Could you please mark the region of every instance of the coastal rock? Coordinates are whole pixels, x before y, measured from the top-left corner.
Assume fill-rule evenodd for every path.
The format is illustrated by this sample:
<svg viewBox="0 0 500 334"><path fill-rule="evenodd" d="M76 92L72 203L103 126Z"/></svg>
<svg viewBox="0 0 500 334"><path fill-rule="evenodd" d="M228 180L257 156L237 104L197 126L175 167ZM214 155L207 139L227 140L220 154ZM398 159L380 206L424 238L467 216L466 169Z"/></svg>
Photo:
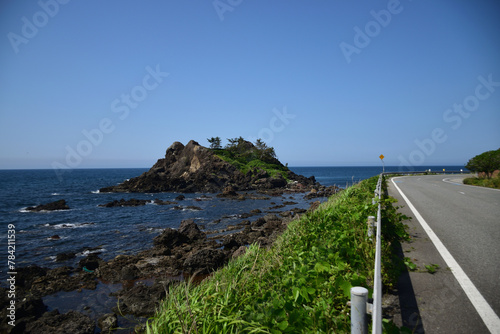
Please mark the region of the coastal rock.
<svg viewBox="0 0 500 334"><path fill-rule="evenodd" d="M217 195L217 197L222 198L235 198L239 196L239 194L238 194L233 186L228 186L224 188L223 192Z"/></svg>
<svg viewBox="0 0 500 334"><path fill-rule="evenodd" d="M35 212L46 211L64 210L68 210L70 209L65 200L63 199L57 201L45 204L43 204L33 207L27 207L26 210Z"/></svg>
<svg viewBox="0 0 500 334"><path fill-rule="evenodd" d="M172 201L163 201L159 199L155 199L154 202L154 204L159 205L176 205L179 203Z"/></svg>
<svg viewBox="0 0 500 334"><path fill-rule="evenodd" d="M58 267L47 271L46 275L40 276L35 280L33 282L30 288L30 293L35 296L46 296L61 291L68 291L66 292L82 289L95 289L97 285L97 281L95 279L95 274L84 272L79 272L70 267L66 266L64 267Z"/></svg>
<svg viewBox="0 0 500 334"><path fill-rule="evenodd" d="M58 309L53 311L44 313L39 319L26 325L25 333L48 334L64 334L68 333L79 334L93 334L95 329L94 321L87 316L75 311L70 311L64 314L59 314Z"/></svg>
<svg viewBox="0 0 500 334"><path fill-rule="evenodd" d="M186 236L190 242L194 242L194 241L202 239L206 239L206 234L201 231L200 230L198 226L194 221L193 219L189 219L187 220L183 220L180 225L178 231L182 234Z"/></svg>
<svg viewBox="0 0 500 334"><path fill-rule="evenodd" d="M315 188L312 188L309 193L304 196L304 199L308 200L314 198L325 197L329 197L335 194L341 190L342 189L336 186L330 186L328 187L320 186L319 189Z"/></svg>
<svg viewBox="0 0 500 334"><path fill-rule="evenodd" d="M99 207L108 207L106 208L115 207L130 207L141 206L145 205L151 201L147 200L142 200L134 199L126 200L122 198L118 201L119 200L115 200L106 204L99 205Z"/></svg>
<svg viewBox="0 0 500 334"><path fill-rule="evenodd" d="M188 257L184 260L183 268L187 273L192 274L209 274L221 267L228 261L228 255L223 251L219 249L202 249L197 251Z"/></svg>
<svg viewBox="0 0 500 334"><path fill-rule="evenodd" d="M72 259L76 257L76 254L73 252L63 252L65 253L60 253L56 255L56 262L61 262L66 261Z"/></svg>
<svg viewBox="0 0 500 334"><path fill-rule="evenodd" d="M111 313L101 316L98 320L98 325L101 330L102 333L107 333L118 327L118 323L116 314L112 313Z"/></svg>
<svg viewBox="0 0 500 334"><path fill-rule="evenodd" d="M115 307L114 309L117 313L128 314L145 317L153 315L158 304L166 296L166 287L162 284L156 283L152 286L148 286L144 284L138 284L129 289L125 289L113 294L119 298L120 302L119 308Z"/></svg>
<svg viewBox="0 0 500 334"><path fill-rule="evenodd" d="M150 193L165 192L181 192L185 193L200 192L220 192L229 186L239 191L246 190L266 190L286 187L289 183L280 173L271 178L266 171L256 168L244 173L230 163L217 156L213 150L202 146L192 140L185 146L179 142L174 142L166 151L165 157L157 161L150 170L137 177L128 180L116 186L102 188L99 192L146 192ZM269 157L264 161L280 167L290 181L300 183L305 187L312 186L316 180L297 175L281 164L277 159ZM252 151L255 147L252 143L244 141L239 148Z"/></svg>

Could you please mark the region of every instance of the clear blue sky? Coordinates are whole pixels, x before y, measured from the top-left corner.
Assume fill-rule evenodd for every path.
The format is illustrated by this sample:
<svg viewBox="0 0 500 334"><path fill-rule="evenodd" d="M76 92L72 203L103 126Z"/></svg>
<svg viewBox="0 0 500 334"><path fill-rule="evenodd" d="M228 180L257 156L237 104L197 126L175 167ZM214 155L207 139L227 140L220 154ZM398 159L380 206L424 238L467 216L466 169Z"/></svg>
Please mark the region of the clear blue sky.
<svg viewBox="0 0 500 334"><path fill-rule="evenodd" d="M0 168L25 168L150 167L175 140L186 144L191 138L206 146L206 138L261 137L276 150L279 160L292 166L325 166L380 165L379 155L384 153L386 165L415 165L464 164L474 155L500 147L500 5L498 1L432 0L330 1L283 0L125 1L96 1L42 0L38 1L3 1L0 6Z"/></svg>

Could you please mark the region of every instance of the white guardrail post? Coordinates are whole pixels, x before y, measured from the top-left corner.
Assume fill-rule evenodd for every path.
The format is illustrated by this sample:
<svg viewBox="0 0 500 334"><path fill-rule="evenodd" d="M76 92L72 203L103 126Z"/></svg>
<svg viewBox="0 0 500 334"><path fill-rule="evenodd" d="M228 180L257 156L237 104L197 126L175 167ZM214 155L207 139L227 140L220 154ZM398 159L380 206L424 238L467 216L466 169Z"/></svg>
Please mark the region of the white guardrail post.
<svg viewBox="0 0 500 334"><path fill-rule="evenodd" d="M350 291L351 293L351 334L367 334L367 304L368 290L363 287L352 287Z"/></svg>

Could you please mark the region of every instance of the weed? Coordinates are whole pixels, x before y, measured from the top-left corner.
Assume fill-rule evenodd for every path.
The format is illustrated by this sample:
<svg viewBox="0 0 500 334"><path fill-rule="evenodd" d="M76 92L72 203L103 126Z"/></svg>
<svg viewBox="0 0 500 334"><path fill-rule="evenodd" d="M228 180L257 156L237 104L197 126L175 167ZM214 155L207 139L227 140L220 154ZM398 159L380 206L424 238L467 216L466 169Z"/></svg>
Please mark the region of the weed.
<svg viewBox="0 0 500 334"><path fill-rule="evenodd" d="M425 267L429 273L433 274L437 271L436 270L440 268L439 265L435 264L431 264L429 265L425 265Z"/></svg>
<svg viewBox="0 0 500 334"><path fill-rule="evenodd" d="M408 270L413 271L417 270L417 265L414 263L413 263L411 259L407 257L404 258L404 263L408 269Z"/></svg>

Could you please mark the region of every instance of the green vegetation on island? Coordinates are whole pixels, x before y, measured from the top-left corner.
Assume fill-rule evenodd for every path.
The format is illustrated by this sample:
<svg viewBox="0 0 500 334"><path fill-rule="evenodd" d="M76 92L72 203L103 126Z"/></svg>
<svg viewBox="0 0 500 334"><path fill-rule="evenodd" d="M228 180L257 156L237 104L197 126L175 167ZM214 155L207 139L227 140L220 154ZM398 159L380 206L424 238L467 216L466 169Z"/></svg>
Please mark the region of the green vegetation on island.
<svg viewBox="0 0 500 334"><path fill-rule="evenodd" d="M240 137L227 139L228 143L223 149L220 137L213 137L206 140L210 143L210 149L220 158L238 168L242 173L247 174L248 172L255 173L262 171L268 173L270 177L275 177L279 174L286 180L288 180L288 167L283 165L276 157L275 151L273 147L268 147L266 143L258 138L254 144Z"/></svg>
<svg viewBox="0 0 500 334"><path fill-rule="evenodd" d="M254 244L247 249L246 253L232 260L229 264L198 284L186 282L170 286L166 297L160 306L155 316L148 321L147 333L350 333L350 313L348 305L351 286L363 286L368 288L371 296L374 271L374 242L367 237L367 217L376 213L376 205L372 204L373 193L378 177L372 177L333 196L316 210L290 222L287 229L269 249L261 248ZM393 286L404 264L396 255L395 246L399 240L408 238L405 226L402 222L406 217L398 213L393 205L395 199L384 197L383 202L383 247L383 282L386 289ZM384 326L395 327L390 323L384 322Z"/></svg>
<svg viewBox="0 0 500 334"><path fill-rule="evenodd" d="M500 170L500 149L496 149L498 150L493 150L484 152L470 159L465 167L473 172L478 173L478 177L464 179L464 184L480 186L500 189L500 175L497 170Z"/></svg>

